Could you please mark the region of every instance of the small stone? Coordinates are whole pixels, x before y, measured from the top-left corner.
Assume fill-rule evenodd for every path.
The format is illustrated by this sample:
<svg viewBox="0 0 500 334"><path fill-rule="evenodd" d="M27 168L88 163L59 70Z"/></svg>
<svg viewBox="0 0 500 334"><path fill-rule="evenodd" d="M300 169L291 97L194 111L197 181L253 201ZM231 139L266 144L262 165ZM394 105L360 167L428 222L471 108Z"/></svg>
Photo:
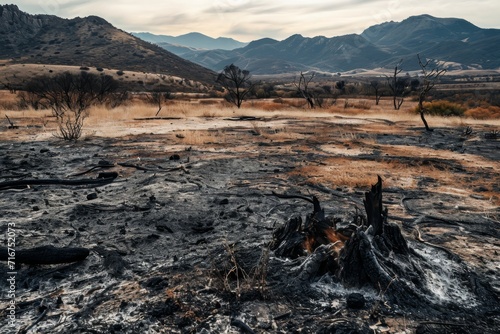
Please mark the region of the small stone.
<svg viewBox="0 0 500 334"><path fill-rule="evenodd" d="M474 199L483 200L488 199L485 196L476 194L471 194L470 197Z"/></svg>
<svg viewBox="0 0 500 334"><path fill-rule="evenodd" d="M171 156L170 156L169 160L176 161L180 160L180 155L176 154L175 154Z"/></svg>
<svg viewBox="0 0 500 334"><path fill-rule="evenodd" d="M352 293L348 295L346 300L348 309L349 308L356 309L362 309L365 305L366 301L364 296L362 294L358 293Z"/></svg>
<svg viewBox="0 0 500 334"><path fill-rule="evenodd" d="M97 199L98 195L97 197L97 193L93 192L95 193L91 193L87 195L87 200L92 200Z"/></svg>
<svg viewBox="0 0 500 334"><path fill-rule="evenodd" d="M32 210L34 211L38 211L41 209L37 206L33 206Z"/></svg>

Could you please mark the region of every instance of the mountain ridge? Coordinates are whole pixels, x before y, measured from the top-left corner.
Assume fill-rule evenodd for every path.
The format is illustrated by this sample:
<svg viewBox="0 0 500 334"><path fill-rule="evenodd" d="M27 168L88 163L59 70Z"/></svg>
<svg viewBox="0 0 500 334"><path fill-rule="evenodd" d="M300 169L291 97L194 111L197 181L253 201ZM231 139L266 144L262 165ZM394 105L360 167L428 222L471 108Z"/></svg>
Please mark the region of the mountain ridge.
<svg viewBox="0 0 500 334"><path fill-rule="evenodd" d="M453 69L500 69L500 29L482 29L463 19L453 18L437 18L427 14L412 16L400 22L386 22L369 27L361 33L330 37L321 36L305 37L297 33L281 41L270 38L259 39L232 50L219 49L200 50L201 43L194 46L183 46L159 41L155 43L145 41L129 33L114 27L104 19L97 16L68 19L42 14L34 15L23 12L15 5L0 5L0 59L13 63L27 63L93 66L167 74L205 83L213 83L217 72L232 63L255 74L280 74L311 70L330 73L344 72L358 69L393 68L402 58L404 71L418 70L417 54L429 59L433 59ZM224 37L215 39L199 33L191 33L175 37L183 39L219 42L236 41ZM167 35L147 34L161 38Z"/></svg>
<svg viewBox="0 0 500 334"><path fill-rule="evenodd" d="M493 69L500 68L500 49L495 45L500 45L500 29L482 29L463 19L457 18L437 18L427 14L422 14L409 17L401 22L390 21L369 27L360 34L352 34L330 37L319 36L313 37L305 37L299 34L294 34L281 41L265 38L250 42L246 47L230 50L204 51L184 50L182 57L219 72L226 64L234 63L251 71L256 74L280 74L308 70L328 72L338 72L351 71L360 68L391 68L403 58L403 67L408 70L419 69L416 54L451 65L456 69Z"/></svg>
<svg viewBox="0 0 500 334"><path fill-rule="evenodd" d="M66 19L51 15L40 14L34 15L23 12L15 5L0 5L0 58L12 63L24 63L66 65L75 65L112 68L122 70L151 72L165 74L211 84L214 82L215 73L199 65L184 59L156 45L144 41L113 26L104 19L97 16L90 16L83 18Z"/></svg>
<svg viewBox="0 0 500 334"><path fill-rule="evenodd" d="M130 34L149 42L159 44L169 44L173 46L182 46L190 48L211 50L215 49L230 50L246 46L249 43L245 43L226 37L221 37L213 38L198 32L193 32L177 36L165 35L159 35L146 32L134 32Z"/></svg>

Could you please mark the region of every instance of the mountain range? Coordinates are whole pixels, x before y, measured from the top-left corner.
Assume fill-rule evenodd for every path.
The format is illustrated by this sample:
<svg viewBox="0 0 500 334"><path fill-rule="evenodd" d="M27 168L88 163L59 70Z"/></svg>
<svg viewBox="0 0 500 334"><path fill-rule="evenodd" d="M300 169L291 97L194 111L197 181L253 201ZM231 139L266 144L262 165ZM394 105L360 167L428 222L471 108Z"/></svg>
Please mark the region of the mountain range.
<svg viewBox="0 0 500 334"><path fill-rule="evenodd" d="M256 74L277 74L311 70L329 72L341 72L359 69L392 68L402 59L404 70L418 70L417 54L439 61L450 69L496 69L500 67L500 29L482 29L463 19L455 18L438 18L428 15L411 16L401 22L388 22L369 27L360 34L353 34L328 38L323 36L309 38L297 34L281 41L269 38L265 38L254 41L243 47L230 50L200 50L179 46L170 50L186 59L216 71L220 71L228 64L233 63Z"/></svg>
<svg viewBox="0 0 500 334"><path fill-rule="evenodd" d="M141 32L137 33L132 33L132 35L149 42L157 44L168 50L170 48L183 47L187 50L211 50L215 49L230 50L246 46L248 43L239 42L231 38L224 37L212 38L201 33L195 32L177 36L161 35L157 35L146 32Z"/></svg>
<svg viewBox="0 0 500 334"><path fill-rule="evenodd" d="M33 15L23 12L15 5L0 5L0 58L3 62L106 67L114 69L160 73L176 76L213 85L216 73L232 63L255 74L273 74L294 73L311 70L331 73L344 72L360 69L393 68L403 58L402 68L406 71L419 69L416 54L438 61L452 69L500 69L500 29L482 29L465 20L457 18L438 18L428 15L412 16L400 22L387 22L369 27L361 33L332 37L306 37L296 34L281 41L270 38L263 38L246 44L227 38L212 38L199 33L192 33L175 37L142 33L131 34L116 28L100 17L92 16L83 18L65 19L50 15Z"/></svg>
<svg viewBox="0 0 500 334"><path fill-rule="evenodd" d="M113 26L105 20L96 16L91 16L83 18L66 19L51 15L32 15L22 11L15 5L0 5L0 59L7 60L11 63L23 63L88 66L124 70L166 74L200 82L213 84L216 74L208 69L177 56L154 44L142 40Z"/></svg>

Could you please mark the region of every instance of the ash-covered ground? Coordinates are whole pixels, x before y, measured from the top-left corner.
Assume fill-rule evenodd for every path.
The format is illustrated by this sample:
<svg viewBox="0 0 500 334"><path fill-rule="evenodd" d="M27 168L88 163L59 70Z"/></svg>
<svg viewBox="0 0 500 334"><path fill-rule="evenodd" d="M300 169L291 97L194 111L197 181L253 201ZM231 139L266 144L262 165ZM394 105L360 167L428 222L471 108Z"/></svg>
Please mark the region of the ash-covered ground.
<svg viewBox="0 0 500 334"><path fill-rule="evenodd" d="M458 127L439 128L430 134L418 127L391 122L330 117L318 119L233 119L234 126L207 126L206 133L218 133L202 144L192 145L179 129L163 134L148 133L111 138L92 136L73 144L51 138L33 139L31 129L1 129L0 182L33 179L94 179L102 172L118 172L118 178L99 186L48 184L0 188L0 231L5 237L2 246L7 246L8 223L14 223L16 251L46 245L89 248L90 254L83 262L55 265L17 265L15 278L16 328L8 325L8 271L6 262L0 263L2 293L0 327L3 333L410 333L496 333L500 331L499 278L500 274L499 141L494 128L476 126L471 134ZM381 163L401 164L414 184L411 188L405 178L399 186L392 181L384 190L384 204L389 208L389 220L399 224L409 244L426 264L426 302L419 307L390 303L384 291L371 287L347 288L331 273L304 275L301 266L307 257L292 260L276 257L269 247L275 229L294 216L306 216L313 206L305 200L279 198L272 193L318 197L327 215L335 218L340 226L347 226L363 213L363 195L376 180L375 175L390 176L393 171L379 169ZM336 185L325 176L338 156L350 157L347 172L362 169L368 180L359 180L363 184ZM409 173L415 165L432 168L457 180L454 188L434 175ZM394 155L392 149L410 149L414 152L438 152L433 156Z"/></svg>

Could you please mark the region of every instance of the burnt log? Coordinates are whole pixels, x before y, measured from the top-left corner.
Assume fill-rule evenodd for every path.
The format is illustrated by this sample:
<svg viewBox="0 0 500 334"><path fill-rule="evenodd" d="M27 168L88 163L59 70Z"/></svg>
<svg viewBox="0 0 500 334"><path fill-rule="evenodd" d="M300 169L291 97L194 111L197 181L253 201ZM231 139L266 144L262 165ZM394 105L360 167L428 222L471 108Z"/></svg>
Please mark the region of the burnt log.
<svg viewBox="0 0 500 334"><path fill-rule="evenodd" d="M75 179L71 180L59 179L28 179L0 182L0 190L14 189L27 187L35 185L65 185L69 186L92 185L99 186L107 184L113 181L116 177L108 177L110 178L90 179Z"/></svg>
<svg viewBox="0 0 500 334"><path fill-rule="evenodd" d="M47 246L42 246L29 249L16 250L9 259L9 249L4 247L0 247L0 261L6 261L11 260L16 262L14 263L46 265L69 263L83 261L89 254L89 249L80 247L74 248L57 248L48 244Z"/></svg>

